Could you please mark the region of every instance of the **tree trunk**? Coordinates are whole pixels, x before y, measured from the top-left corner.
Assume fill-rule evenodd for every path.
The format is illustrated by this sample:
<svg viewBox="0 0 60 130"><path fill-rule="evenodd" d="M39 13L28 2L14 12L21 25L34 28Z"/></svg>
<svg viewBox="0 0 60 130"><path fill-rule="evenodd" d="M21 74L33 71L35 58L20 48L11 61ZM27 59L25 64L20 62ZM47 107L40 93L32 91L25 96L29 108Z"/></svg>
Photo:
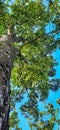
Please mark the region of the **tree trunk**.
<svg viewBox="0 0 60 130"><path fill-rule="evenodd" d="M9 111L10 107L9 102L10 98L9 100L10 90L10 86L9 88L10 84L10 78L12 67L13 67L14 55L15 51L14 53L14 48L13 44L15 40L13 37L14 36L10 36L9 35L5 36L4 35L1 39L0 37L0 130L9 130L9 126L8 122L9 116Z"/></svg>
<svg viewBox="0 0 60 130"><path fill-rule="evenodd" d="M58 130L60 130L60 118L58 121Z"/></svg>

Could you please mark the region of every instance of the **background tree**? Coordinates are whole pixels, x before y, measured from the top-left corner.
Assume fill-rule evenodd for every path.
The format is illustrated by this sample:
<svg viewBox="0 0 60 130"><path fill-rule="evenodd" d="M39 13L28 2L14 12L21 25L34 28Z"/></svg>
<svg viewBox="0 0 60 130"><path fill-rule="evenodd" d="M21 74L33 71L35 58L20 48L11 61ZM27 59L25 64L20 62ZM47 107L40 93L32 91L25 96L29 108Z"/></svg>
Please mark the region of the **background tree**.
<svg viewBox="0 0 60 130"><path fill-rule="evenodd" d="M16 113L14 110L16 101L21 101L23 98L25 93L27 93L28 100L27 101L20 109L26 118L32 117L31 118L31 122L29 122L31 128L32 130L34 126L37 130L44 129L52 129L54 125L54 121L56 121L56 117L54 113L53 105L47 104L51 106L47 108L47 113L49 110L49 115L52 111L52 118L45 122L44 123L43 117L45 114L44 112L40 113L38 107L38 105L41 100L43 101L48 97L49 89L53 89L55 91L60 87L59 85L60 81L57 79L52 79L48 77L54 77L55 73L55 71L54 67L56 64L56 62L52 55L52 52L56 50L56 48L60 46L60 40L55 38L58 33L59 35L59 29L60 31L59 24L59 1L56 0L53 4L49 3L46 9L42 1L29 1L23 0L25 1L16 0L13 2L4 0L0 2L0 7L1 5L0 12L0 37L1 35L0 42L0 70L0 85L1 85L0 89L1 93L0 110L0 129L3 130L8 130L9 128L8 123L9 103L9 90L10 78L13 85L11 89L11 106L10 111L11 109L10 121L10 128L13 127L11 123L14 124L14 122L12 122L12 118L16 117ZM50 21L54 27L52 31L47 33L46 32L46 27L49 23ZM14 125L14 129L19 129L17 125L19 123L15 121L16 125ZM13 86L17 86L16 89ZM8 29L8 35L7 32L7 27ZM13 61L14 63L14 68L13 65ZM5 122L4 124L3 126L3 122ZM12 66L13 67L13 71L12 68ZM11 72L12 69L12 73Z"/></svg>

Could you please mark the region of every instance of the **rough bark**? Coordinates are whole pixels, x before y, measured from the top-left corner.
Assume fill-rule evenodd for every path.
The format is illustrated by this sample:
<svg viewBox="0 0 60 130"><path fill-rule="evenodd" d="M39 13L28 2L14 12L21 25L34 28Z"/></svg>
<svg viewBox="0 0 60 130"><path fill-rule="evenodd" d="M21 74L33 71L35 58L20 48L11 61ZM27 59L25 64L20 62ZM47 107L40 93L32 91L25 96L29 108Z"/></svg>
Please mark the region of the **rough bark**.
<svg viewBox="0 0 60 130"><path fill-rule="evenodd" d="M10 101L9 97L10 93L9 95L10 91L10 87L9 89L10 83L10 78L11 72L13 65L14 57L15 53L13 44L15 40L14 36L10 35L6 35L8 36L4 36L0 38L0 130L9 130L8 117L9 119L9 106L10 108L9 103L9 99Z"/></svg>

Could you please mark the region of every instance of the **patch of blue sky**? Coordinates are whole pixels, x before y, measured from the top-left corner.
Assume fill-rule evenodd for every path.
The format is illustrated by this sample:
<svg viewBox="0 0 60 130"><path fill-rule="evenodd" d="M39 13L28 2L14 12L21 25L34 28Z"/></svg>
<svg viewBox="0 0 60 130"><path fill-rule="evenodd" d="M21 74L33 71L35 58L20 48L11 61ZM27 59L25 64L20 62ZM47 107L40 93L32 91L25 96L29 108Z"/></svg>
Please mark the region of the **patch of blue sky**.
<svg viewBox="0 0 60 130"><path fill-rule="evenodd" d="M22 114L20 110L21 103L20 105L20 103L16 103L16 109L18 113L18 117L20 121L19 122L19 127L23 129L21 130L30 130L30 128L27 120ZM23 102L25 102L25 99L27 100L27 99L26 97L24 100Z"/></svg>
<svg viewBox="0 0 60 130"><path fill-rule="evenodd" d="M54 52L53 51L53 56L56 60L58 62L58 66L55 66L56 70L56 73L55 78L60 78L60 49L56 48L58 49Z"/></svg>
<svg viewBox="0 0 60 130"><path fill-rule="evenodd" d="M43 0L43 3L45 7L47 7L49 2L47 1L49 0Z"/></svg>
<svg viewBox="0 0 60 130"><path fill-rule="evenodd" d="M39 102L38 107L40 112L44 111L44 105L42 101L40 101L40 104Z"/></svg>
<svg viewBox="0 0 60 130"><path fill-rule="evenodd" d="M9 3L11 5L16 1L14 0L10 0Z"/></svg>
<svg viewBox="0 0 60 130"><path fill-rule="evenodd" d="M54 40L59 40L60 38L60 29L57 34L56 34L54 38L56 39Z"/></svg>
<svg viewBox="0 0 60 130"><path fill-rule="evenodd" d="M19 102L15 104L15 107L18 113L17 112L18 115L19 121L20 119L19 123L19 127L23 129L21 130L30 130L30 128L27 120L22 114L20 110L21 105L25 105L23 104L28 101L28 97L27 94L28 93L24 94L24 100L23 98L22 102Z"/></svg>
<svg viewBox="0 0 60 130"><path fill-rule="evenodd" d="M49 91L49 95L47 100L46 101L47 103L51 102L54 106L54 108L60 107L59 106L56 102L56 98L57 100L60 96L60 89L58 89L57 92L53 92L52 90Z"/></svg>
<svg viewBox="0 0 60 130"><path fill-rule="evenodd" d="M55 28L55 24L54 24L50 21L45 28L45 32L48 33L53 31L54 29L55 31L56 26ZM53 35L53 33L52 33L48 35Z"/></svg>

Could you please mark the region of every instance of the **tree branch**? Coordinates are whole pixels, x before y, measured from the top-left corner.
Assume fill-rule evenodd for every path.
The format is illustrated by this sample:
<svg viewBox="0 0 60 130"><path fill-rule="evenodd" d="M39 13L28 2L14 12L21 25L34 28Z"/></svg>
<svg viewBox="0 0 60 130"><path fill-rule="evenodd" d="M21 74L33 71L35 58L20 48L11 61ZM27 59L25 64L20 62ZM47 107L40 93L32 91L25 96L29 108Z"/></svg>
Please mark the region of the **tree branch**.
<svg viewBox="0 0 60 130"><path fill-rule="evenodd" d="M52 31L45 34L41 34L41 36L37 37L34 39L33 40L33 41L38 39L42 37L44 38L48 35L52 33L55 33L59 31L60 30L52 30Z"/></svg>
<svg viewBox="0 0 60 130"><path fill-rule="evenodd" d="M55 29L57 30L52 30L52 31L45 34L41 34L40 36L33 38L35 39L30 40L30 37L26 38L23 45L22 44L21 50L22 48L22 47L29 43L32 43L36 40L40 39L42 36L43 38L48 37L46 36L52 33L56 33L60 30Z"/></svg>

